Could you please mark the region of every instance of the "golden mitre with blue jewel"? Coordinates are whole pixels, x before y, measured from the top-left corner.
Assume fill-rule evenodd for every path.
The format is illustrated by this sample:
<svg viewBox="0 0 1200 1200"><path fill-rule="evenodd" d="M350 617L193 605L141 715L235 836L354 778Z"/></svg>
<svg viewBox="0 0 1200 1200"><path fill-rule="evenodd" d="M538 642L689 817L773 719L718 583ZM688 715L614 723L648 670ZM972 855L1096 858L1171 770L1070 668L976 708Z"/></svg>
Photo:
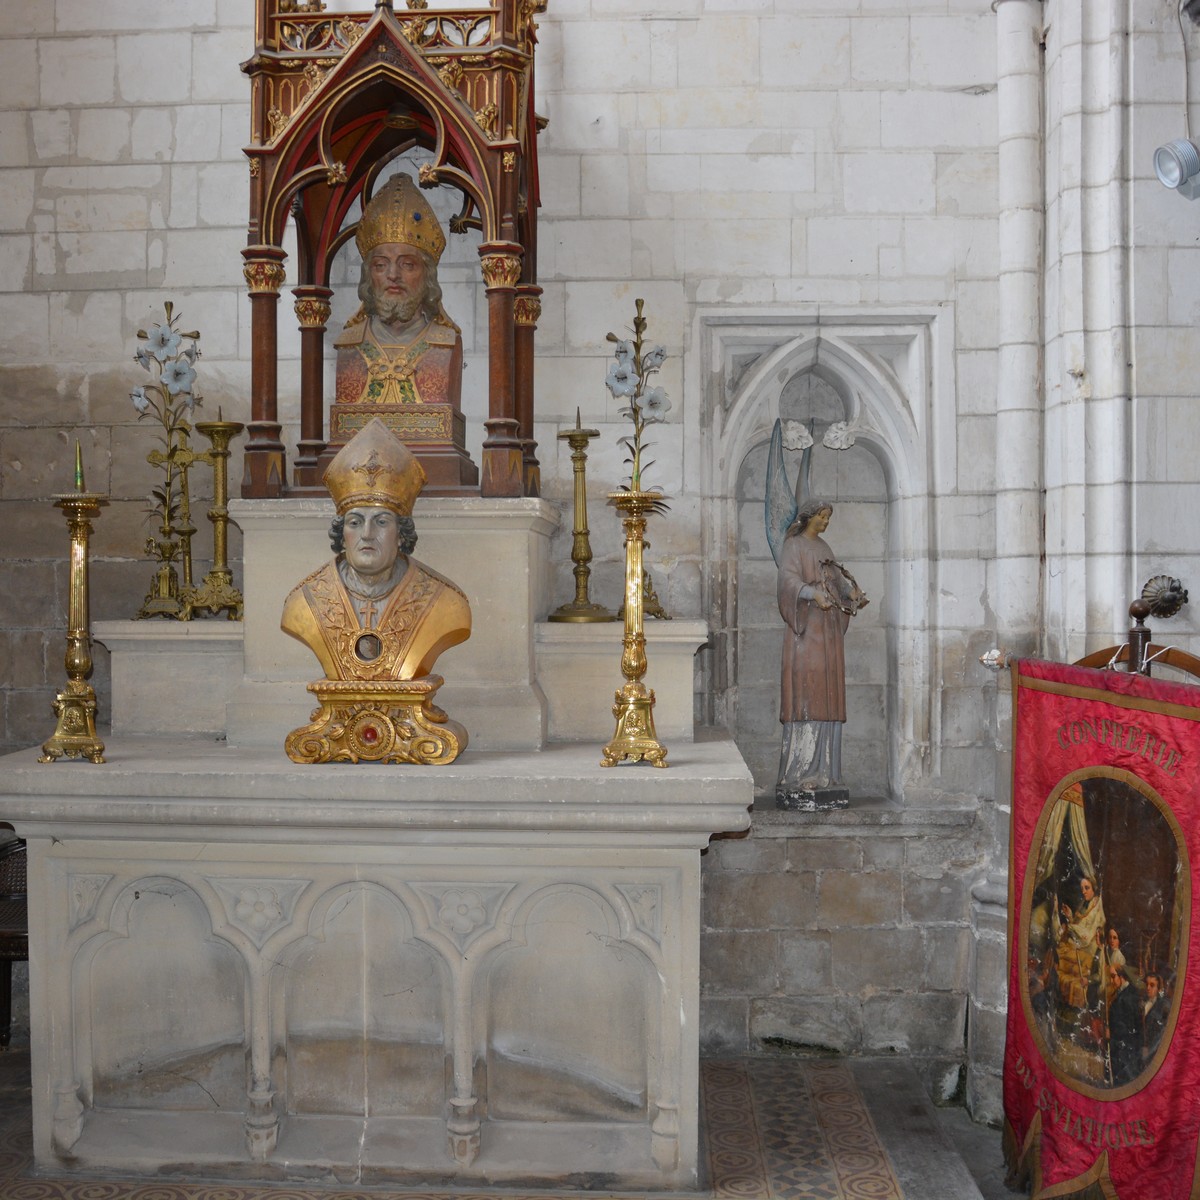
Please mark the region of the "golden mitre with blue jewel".
<svg viewBox="0 0 1200 1200"><path fill-rule="evenodd" d="M405 244L424 251L437 263L445 249L446 239L431 205L406 173L392 176L367 205L355 235L356 245L364 260L374 248L382 244Z"/></svg>
<svg viewBox="0 0 1200 1200"><path fill-rule="evenodd" d="M333 458L324 479L338 511L330 532L337 556L306 577L287 595L281 621L283 631L305 643L318 659L326 677L307 686L321 703L310 724L288 734L284 749L295 762L364 761L436 764L451 762L467 744L467 731L431 702L444 680L431 669L442 652L471 636L471 614L466 595L451 581L409 555L417 539L410 516L426 474L409 449L378 419L373 419Z"/></svg>

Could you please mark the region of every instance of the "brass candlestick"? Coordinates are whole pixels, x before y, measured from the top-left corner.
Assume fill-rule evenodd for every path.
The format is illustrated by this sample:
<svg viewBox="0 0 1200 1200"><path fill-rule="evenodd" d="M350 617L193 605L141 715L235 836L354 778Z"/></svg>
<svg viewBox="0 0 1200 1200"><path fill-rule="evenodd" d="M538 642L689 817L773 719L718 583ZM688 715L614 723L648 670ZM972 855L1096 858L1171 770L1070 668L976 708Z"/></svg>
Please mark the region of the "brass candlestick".
<svg viewBox="0 0 1200 1200"><path fill-rule="evenodd" d="M196 423L195 429L211 442L211 449L198 457L212 464L214 474L214 502L207 515L213 526L213 567L206 575L200 588L191 590L187 593L185 619L189 619L194 612L205 608L215 614L225 610L229 620L241 620L243 612L243 595L233 584L231 571L227 562L228 506L228 485L227 462L230 456L229 443L244 430L244 424L222 420L222 412L219 407L217 421Z"/></svg>
<svg viewBox="0 0 1200 1200"><path fill-rule="evenodd" d="M600 435L597 429L582 429L578 407L576 428L558 433L558 439L567 441L572 451L574 512L573 519L573 537L571 557L574 564L575 590L574 600L561 606L547 618L551 621L585 623L610 621L615 619L611 611L589 600L590 564L593 557L589 538L585 468L587 457L586 448L589 440Z"/></svg>
<svg viewBox="0 0 1200 1200"><path fill-rule="evenodd" d="M654 693L641 682L647 668L643 623L643 553L647 515L666 506L660 494L632 490L609 494L609 499L621 513L625 534L626 565L625 578L624 631L621 670L627 682L616 694L612 712L617 722L614 738L603 748L601 766L610 767L625 759L635 762L643 760L656 767L666 767L667 750L657 740L653 719Z"/></svg>
<svg viewBox="0 0 1200 1200"><path fill-rule="evenodd" d="M65 667L68 677L66 687L57 694L53 707L57 720L56 731L43 745L39 762L53 762L60 757L81 758L96 764L103 763L104 744L97 737L95 725L96 699L94 690L87 681L93 670L89 618L88 569L88 544L92 521L108 498L86 492L80 445L76 443L75 492L55 497L55 505L64 511L71 537L68 622Z"/></svg>

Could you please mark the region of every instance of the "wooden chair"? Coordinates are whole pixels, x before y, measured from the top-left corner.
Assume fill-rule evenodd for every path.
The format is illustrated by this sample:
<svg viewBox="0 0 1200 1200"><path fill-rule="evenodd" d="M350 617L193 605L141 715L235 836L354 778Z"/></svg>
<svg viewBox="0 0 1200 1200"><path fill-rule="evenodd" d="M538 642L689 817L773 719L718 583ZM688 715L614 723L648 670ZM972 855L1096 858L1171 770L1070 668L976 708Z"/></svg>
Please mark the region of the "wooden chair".
<svg viewBox="0 0 1200 1200"><path fill-rule="evenodd" d="M13 840L0 848L0 1049L9 1047L11 1032L11 986L13 961L28 961L27 885L26 880L26 848L24 840Z"/></svg>

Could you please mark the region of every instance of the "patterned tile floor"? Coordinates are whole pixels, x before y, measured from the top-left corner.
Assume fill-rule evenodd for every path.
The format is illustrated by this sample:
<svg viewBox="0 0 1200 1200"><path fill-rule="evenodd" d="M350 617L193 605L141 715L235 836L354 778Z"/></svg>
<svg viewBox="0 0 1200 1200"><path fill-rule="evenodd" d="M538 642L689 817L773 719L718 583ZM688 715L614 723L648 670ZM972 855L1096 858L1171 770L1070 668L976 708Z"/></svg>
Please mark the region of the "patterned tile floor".
<svg viewBox="0 0 1200 1200"><path fill-rule="evenodd" d="M963 1113L950 1129L925 1096L914 1068L900 1060L750 1058L702 1063L702 1191L694 1200L988 1200L1005 1194L996 1189L999 1134L971 1126ZM331 1187L151 1181L35 1175L32 1170L27 1053L17 1049L0 1054L0 1200L375 1200L398 1193L405 1200L486 1200L484 1193L359 1190ZM985 1158L981 1192L955 1146L955 1140L971 1155ZM543 1192L535 1200L558 1200L553 1192ZM512 1192L499 1194L506 1200L522 1200Z"/></svg>

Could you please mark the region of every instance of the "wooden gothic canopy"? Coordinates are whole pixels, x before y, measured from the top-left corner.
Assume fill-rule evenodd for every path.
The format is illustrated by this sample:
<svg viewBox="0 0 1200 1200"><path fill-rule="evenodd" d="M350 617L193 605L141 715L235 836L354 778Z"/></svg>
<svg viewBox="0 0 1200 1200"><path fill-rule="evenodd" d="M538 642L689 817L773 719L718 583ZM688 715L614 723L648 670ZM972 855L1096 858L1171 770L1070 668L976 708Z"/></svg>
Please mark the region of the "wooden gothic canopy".
<svg viewBox="0 0 1200 1200"><path fill-rule="evenodd" d="M323 362L332 263L356 226L343 227L356 202L368 200L383 169L400 155L418 146L433 155L418 173L422 186L451 185L464 199L449 231L478 230L489 317L488 411L480 487L486 496L536 495L539 480L533 440L533 337L540 306L536 281L537 135L540 120L533 111L535 20L546 0L499 0L494 7L431 10L423 7L394 12L391 0L377 0L373 13L325 13L320 0L256 0L256 53L241 68L251 79L250 212L244 271L250 293L252 330L251 411L242 494L257 499L319 486L318 460L326 445ZM283 239L289 216L297 236L295 310L301 333L301 428L290 486L278 413L277 307L285 277Z"/></svg>

